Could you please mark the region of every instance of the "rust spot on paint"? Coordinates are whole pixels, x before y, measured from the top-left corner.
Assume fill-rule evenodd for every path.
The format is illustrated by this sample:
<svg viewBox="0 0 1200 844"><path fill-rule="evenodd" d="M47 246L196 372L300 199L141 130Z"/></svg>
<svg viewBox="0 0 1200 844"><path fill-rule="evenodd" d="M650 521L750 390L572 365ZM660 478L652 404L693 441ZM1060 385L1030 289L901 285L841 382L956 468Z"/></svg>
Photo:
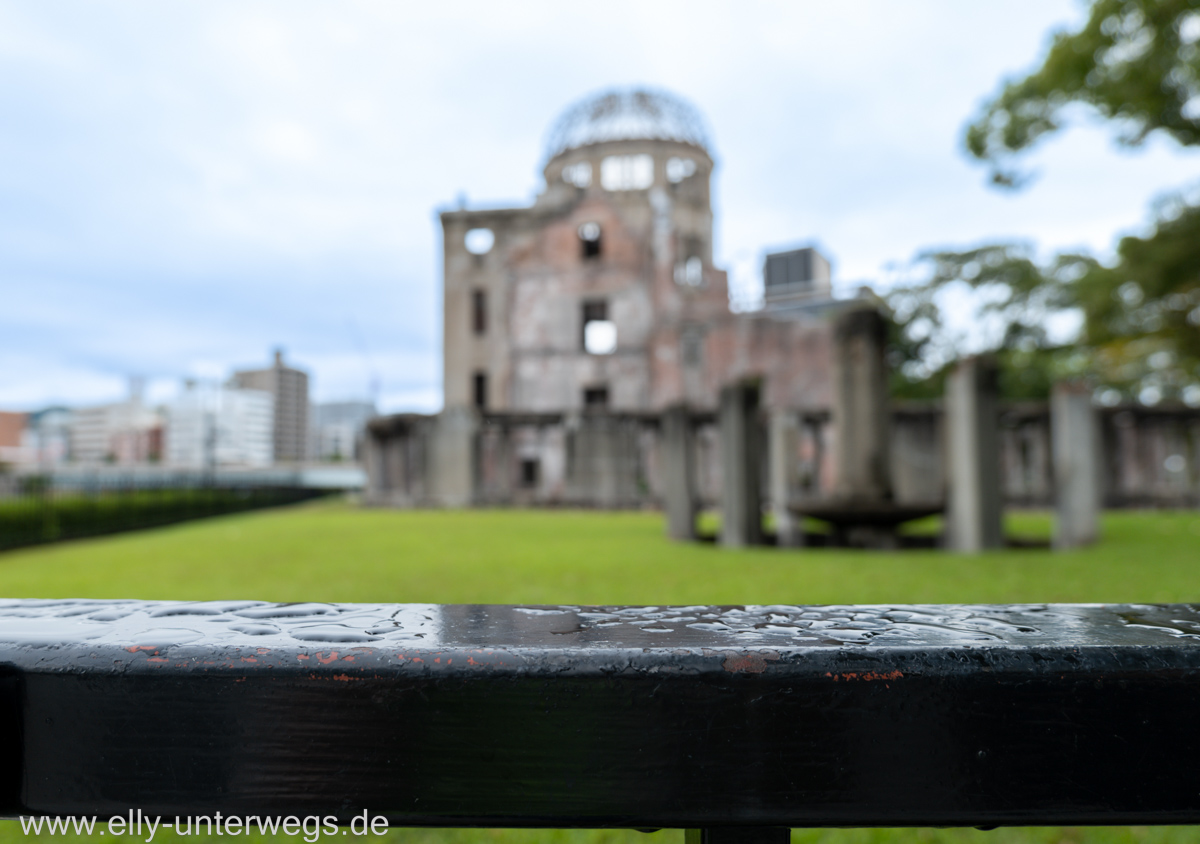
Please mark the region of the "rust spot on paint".
<svg viewBox="0 0 1200 844"><path fill-rule="evenodd" d="M902 678L904 675L899 669L888 672L868 672L862 673L848 672L835 675L827 671L825 676L832 678L835 682L842 681L856 681L893 680Z"/></svg>
<svg viewBox="0 0 1200 844"><path fill-rule="evenodd" d="M328 664L338 659L338 651L331 651L324 655L320 652L315 653L316 659L322 664Z"/></svg>
<svg viewBox="0 0 1200 844"><path fill-rule="evenodd" d="M149 662L158 663L166 663L170 661L165 658L159 657L150 657L146 660Z"/></svg>
<svg viewBox="0 0 1200 844"><path fill-rule="evenodd" d="M127 652L136 654L137 652L142 651L157 652L158 648L154 646L135 646L137 645L124 648Z"/></svg>
<svg viewBox="0 0 1200 844"><path fill-rule="evenodd" d="M307 660L310 658L308 654L297 654L297 659L300 660Z"/></svg>
<svg viewBox="0 0 1200 844"><path fill-rule="evenodd" d="M727 656L722 665L725 670L732 673L747 673L758 674L766 670L768 661L774 661L778 660L778 655L773 653L762 654L758 653L751 653L747 654L734 654Z"/></svg>

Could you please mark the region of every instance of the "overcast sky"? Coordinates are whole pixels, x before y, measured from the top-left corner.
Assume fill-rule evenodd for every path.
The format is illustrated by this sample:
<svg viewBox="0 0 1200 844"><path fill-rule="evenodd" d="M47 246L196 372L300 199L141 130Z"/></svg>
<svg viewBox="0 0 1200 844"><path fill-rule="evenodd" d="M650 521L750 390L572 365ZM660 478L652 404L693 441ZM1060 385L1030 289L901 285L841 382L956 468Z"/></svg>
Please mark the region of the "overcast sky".
<svg viewBox="0 0 1200 844"><path fill-rule="evenodd" d="M0 409L34 409L51 403L84 404L120 399L130 374L149 378L152 399L169 399L183 376L224 377L232 368L264 364L275 345L312 374L316 400L364 398L376 373L383 410L433 410L441 405L439 235L434 211L465 194L470 205L525 204L541 187L538 169L545 132L560 111L584 95L612 86L646 85L668 89L690 100L705 115L715 144L716 257L743 296L753 296L764 250L814 241L833 259L839 285L886 284L922 249L1004 239L1030 239L1043 251L1083 246L1105 256L1120 234L1144 229L1153 197L1200 178L1200 157L1160 140L1132 153L1114 146L1111 132L1085 118L1029 158L1040 178L1019 195L997 193L961 151L962 126L1003 78L1034 66L1054 29L1080 22L1085 7L1068 0L804 3L604 2L599 4L326 2L0 1Z"/></svg>

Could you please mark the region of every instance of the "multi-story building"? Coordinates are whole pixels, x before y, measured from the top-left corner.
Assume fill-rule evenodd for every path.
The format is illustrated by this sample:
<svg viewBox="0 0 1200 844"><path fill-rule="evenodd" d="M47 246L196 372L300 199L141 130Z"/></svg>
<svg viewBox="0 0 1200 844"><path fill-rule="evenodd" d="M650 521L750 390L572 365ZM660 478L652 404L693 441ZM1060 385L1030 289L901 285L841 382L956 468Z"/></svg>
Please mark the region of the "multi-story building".
<svg viewBox="0 0 1200 844"><path fill-rule="evenodd" d="M161 458L162 417L158 410L146 405L143 400L141 378L131 380L130 394L126 401L103 405L72 409L69 418L69 457L72 462L92 465L107 463L130 465L154 462Z"/></svg>
<svg viewBox="0 0 1200 844"><path fill-rule="evenodd" d="M236 371L230 381L230 386L243 389L264 391L274 397L272 430L273 458L275 463L298 462L306 460L308 449L308 374L301 370L287 366L284 362L282 349L277 349L274 353L273 365L265 369Z"/></svg>
<svg viewBox="0 0 1200 844"><path fill-rule="evenodd" d="M225 386L199 385L189 380L180 396L167 407L166 446L166 463L174 468L213 469L221 467L263 467L273 464L274 398L269 392Z"/></svg>
<svg viewBox="0 0 1200 844"><path fill-rule="evenodd" d="M21 462L24 466L48 469L61 465L69 459L72 422L72 412L68 407L57 406L42 409L28 414L28 420L23 436L23 454Z"/></svg>
<svg viewBox="0 0 1200 844"><path fill-rule="evenodd" d="M16 464L22 461L28 421L28 414L19 412L10 412L0 411L0 466Z"/></svg>

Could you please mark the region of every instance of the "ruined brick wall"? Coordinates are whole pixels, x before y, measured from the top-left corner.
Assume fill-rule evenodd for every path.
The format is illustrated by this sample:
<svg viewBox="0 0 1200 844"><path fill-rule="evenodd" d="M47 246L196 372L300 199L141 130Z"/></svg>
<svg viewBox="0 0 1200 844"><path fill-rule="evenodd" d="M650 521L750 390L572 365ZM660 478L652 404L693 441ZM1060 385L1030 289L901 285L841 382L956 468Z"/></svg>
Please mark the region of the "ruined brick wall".
<svg viewBox="0 0 1200 844"><path fill-rule="evenodd" d="M596 143L558 155L545 166L546 188L531 208L449 211L442 214L444 259L444 385L447 407L475 404L477 376L485 376L488 409L539 412L580 410L588 388L607 390L607 407L616 411L646 411L682 400L711 408L727 364L713 332L735 321L729 311L726 274L712 265L712 215L709 192L712 161L702 149L687 143L661 140L631 140ZM609 354L589 354L584 347L584 319L588 303L597 303L616 328L616 348ZM613 160L626 161L646 156L654 163L649 183L639 187L606 188L602 175ZM489 229L495 242L485 254L472 254L467 246L468 231ZM582 234L590 229L599 232L598 255L589 256ZM689 162L688 174L670 173L670 163ZM580 166L593 175L586 185L578 185ZM485 301L485 326L477 316L481 296Z"/></svg>

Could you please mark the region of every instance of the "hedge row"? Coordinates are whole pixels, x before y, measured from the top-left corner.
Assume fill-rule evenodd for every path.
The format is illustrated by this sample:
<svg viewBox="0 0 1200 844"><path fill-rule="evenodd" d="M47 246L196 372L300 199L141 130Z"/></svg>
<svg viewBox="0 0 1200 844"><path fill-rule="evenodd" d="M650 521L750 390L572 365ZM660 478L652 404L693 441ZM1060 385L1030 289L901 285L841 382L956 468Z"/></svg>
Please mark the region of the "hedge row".
<svg viewBox="0 0 1200 844"><path fill-rule="evenodd" d="M171 489L102 491L92 494L34 494L0 501L0 550L8 548L152 527L188 520L290 503L315 497L321 492L298 488L232 488L197 487Z"/></svg>

